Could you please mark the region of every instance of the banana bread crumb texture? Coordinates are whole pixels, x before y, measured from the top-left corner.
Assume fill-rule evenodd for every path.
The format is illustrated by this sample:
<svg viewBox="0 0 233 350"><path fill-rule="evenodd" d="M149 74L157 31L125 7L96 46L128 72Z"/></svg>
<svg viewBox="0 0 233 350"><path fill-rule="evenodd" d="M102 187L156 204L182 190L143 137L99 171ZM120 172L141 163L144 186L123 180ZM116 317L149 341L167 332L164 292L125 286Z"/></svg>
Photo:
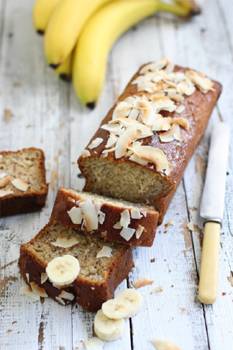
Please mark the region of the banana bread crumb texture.
<svg viewBox="0 0 233 350"><path fill-rule="evenodd" d="M45 172L45 163L44 154L42 150L35 148L29 148L16 151L4 151L0 152L0 216L4 216L28 212L38 210L44 206L48 190L48 187L46 183Z"/></svg>
<svg viewBox="0 0 233 350"><path fill-rule="evenodd" d="M95 311L99 309L103 302L111 298L117 285L128 275L133 266L132 254L131 249L119 244L107 243L100 239L83 235L71 228L67 228L54 221L52 221L39 232L38 235L29 242L21 246L19 264L21 272L27 284L32 288L31 283L44 290L46 294L62 304L67 304L74 300L88 310ZM51 283L46 275L46 268L49 262L53 259L68 254L78 259L80 266L80 272L77 278L72 284L62 287L55 286ZM68 298L65 293L69 293Z"/></svg>

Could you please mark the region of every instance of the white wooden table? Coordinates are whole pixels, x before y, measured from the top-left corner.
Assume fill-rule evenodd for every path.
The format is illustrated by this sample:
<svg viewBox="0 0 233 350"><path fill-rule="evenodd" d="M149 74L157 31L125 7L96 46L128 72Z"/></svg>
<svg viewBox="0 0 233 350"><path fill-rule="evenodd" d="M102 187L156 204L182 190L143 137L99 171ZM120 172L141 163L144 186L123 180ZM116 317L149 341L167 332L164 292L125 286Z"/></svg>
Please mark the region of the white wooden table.
<svg viewBox="0 0 233 350"><path fill-rule="evenodd" d="M161 15L147 20L129 32L116 44L110 57L106 86L97 108L92 112L80 107L71 86L58 80L52 71L45 65L42 47L42 39L35 34L31 22L32 0L0 0L0 149L17 149L29 146L37 146L43 148L46 154L47 177L50 184L49 196L46 207L39 213L17 216L0 220L0 350L22 350L57 350L82 349L82 341L92 334L93 315L76 306L63 307L52 301L36 302L20 295L19 290L22 284L17 265L20 244L31 239L48 220L58 186L80 188L76 159L97 126L130 77L142 63L167 56L178 63L202 70L223 83L224 89L211 121L222 119L231 122L233 115L233 2L229 0L206 0L203 4L203 14L188 22ZM159 228L154 247L137 249L134 254L136 266L128 281L122 282L121 289L139 278L148 278L154 280L154 284L141 289L144 299L144 306L140 314L126 324L124 336L121 340L106 345L106 350L151 350L150 338L163 338L172 340L184 350L233 350L233 271L233 189L232 174L233 152L231 156L227 186L225 218L221 238L221 257L219 295L217 302L212 306L201 305L196 300L196 292L200 262L201 224L198 211L205 170L208 147L208 132L192 160L167 214L163 225Z"/></svg>

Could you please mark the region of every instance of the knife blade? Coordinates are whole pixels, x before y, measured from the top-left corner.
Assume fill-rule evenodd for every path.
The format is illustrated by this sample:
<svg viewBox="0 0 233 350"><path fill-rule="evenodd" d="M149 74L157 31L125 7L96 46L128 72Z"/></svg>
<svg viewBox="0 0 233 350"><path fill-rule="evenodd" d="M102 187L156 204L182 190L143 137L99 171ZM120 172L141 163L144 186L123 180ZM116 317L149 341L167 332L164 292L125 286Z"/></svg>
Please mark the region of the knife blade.
<svg viewBox="0 0 233 350"><path fill-rule="evenodd" d="M209 148L208 163L205 182L202 198L200 213L201 217L208 221L216 221L221 223L223 218L224 206L225 192L226 174L228 157L229 149L230 131L228 125L222 122L218 122L213 128L211 135L210 150Z"/></svg>
<svg viewBox="0 0 233 350"><path fill-rule="evenodd" d="M199 301L205 304L213 304L217 296L218 275L219 255L220 231L223 217L225 192L226 176L230 137L230 130L227 124L220 122L214 126L212 131L208 159L208 163L205 182L201 204L200 215L205 219L204 228L204 236L202 250L198 296Z"/></svg>

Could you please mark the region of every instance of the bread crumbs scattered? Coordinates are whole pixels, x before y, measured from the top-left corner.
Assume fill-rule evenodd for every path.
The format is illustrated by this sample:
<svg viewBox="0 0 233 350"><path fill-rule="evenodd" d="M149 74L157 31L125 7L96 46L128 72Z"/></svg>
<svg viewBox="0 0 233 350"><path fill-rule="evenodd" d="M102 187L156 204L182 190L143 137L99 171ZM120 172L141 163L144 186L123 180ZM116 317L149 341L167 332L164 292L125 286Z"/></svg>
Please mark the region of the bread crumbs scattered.
<svg viewBox="0 0 233 350"><path fill-rule="evenodd" d="M139 279L133 283L133 285L136 289L146 286L151 285L155 282L153 280L147 279Z"/></svg>
<svg viewBox="0 0 233 350"><path fill-rule="evenodd" d="M10 122L11 118L12 120L13 114L13 113L10 109L6 108L5 108L3 112L3 119L6 123Z"/></svg>
<svg viewBox="0 0 233 350"><path fill-rule="evenodd" d="M151 294L157 293L155 294L159 293L162 293L163 292L163 288L159 286L155 288L151 291Z"/></svg>

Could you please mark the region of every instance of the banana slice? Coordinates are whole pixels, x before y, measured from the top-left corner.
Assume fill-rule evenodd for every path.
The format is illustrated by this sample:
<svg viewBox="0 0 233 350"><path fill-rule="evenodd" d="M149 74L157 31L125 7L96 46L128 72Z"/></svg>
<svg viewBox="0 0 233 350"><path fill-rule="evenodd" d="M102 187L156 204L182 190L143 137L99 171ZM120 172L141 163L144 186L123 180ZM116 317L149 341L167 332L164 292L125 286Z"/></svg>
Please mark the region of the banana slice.
<svg viewBox="0 0 233 350"><path fill-rule="evenodd" d="M84 342L85 350L103 350L104 342L96 337L93 337L89 339L85 341Z"/></svg>
<svg viewBox="0 0 233 350"><path fill-rule="evenodd" d="M120 338L123 332L124 325L124 321L123 319L117 320L110 319L103 314L102 310L99 310L96 315L94 321L94 329L95 333L101 340L108 341L112 341L117 339Z"/></svg>
<svg viewBox="0 0 233 350"><path fill-rule="evenodd" d="M65 286L71 284L77 277L79 275L80 269L79 260L74 257L70 255L65 255L63 256L57 257L50 261L48 264L46 268L46 272L50 281L55 285L59 287Z"/></svg>
<svg viewBox="0 0 233 350"><path fill-rule="evenodd" d="M117 320L119 319L131 317L135 315L139 310L141 306L142 302L142 297L140 293L134 289L130 288L132 289L127 289L120 294L114 299L112 299L102 304L102 310L105 316L112 319Z"/></svg>

